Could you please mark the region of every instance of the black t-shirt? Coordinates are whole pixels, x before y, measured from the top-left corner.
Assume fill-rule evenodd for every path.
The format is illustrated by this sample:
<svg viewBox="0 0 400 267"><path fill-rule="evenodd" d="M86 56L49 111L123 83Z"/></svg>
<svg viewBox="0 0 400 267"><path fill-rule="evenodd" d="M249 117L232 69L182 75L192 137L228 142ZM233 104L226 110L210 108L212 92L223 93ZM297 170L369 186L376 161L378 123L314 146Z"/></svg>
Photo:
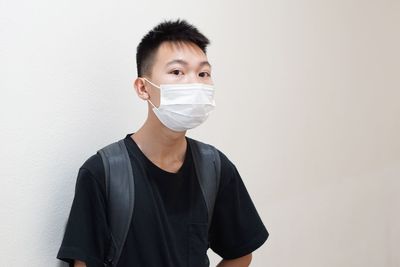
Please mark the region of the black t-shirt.
<svg viewBox="0 0 400 267"><path fill-rule="evenodd" d="M215 205L209 234L207 222L207 208L194 169L190 147L188 142L184 161L177 173L171 173L160 168L148 159L128 133L124 139L131 160L137 154L146 168L147 177L135 177L135 207L129 232L117 267L203 267L209 242L211 249L224 259L231 259L240 257L250 253L260 247L267 239L269 235L234 164L219 150L221 161L221 172L220 185ZM80 168L76 182L74 197L61 246L57 255L58 259L69 262L71 267L74 258L84 261L88 267L103 267L103 259L108 248L110 239L107 218L105 190L105 175L101 156L97 153L86 160Z"/></svg>

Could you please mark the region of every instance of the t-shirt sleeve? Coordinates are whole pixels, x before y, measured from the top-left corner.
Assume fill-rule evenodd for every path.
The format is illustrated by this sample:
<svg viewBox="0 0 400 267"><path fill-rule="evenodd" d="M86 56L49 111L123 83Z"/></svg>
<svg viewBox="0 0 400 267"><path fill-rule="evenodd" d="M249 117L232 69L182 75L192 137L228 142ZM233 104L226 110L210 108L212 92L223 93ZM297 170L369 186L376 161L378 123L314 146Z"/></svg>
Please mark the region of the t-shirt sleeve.
<svg viewBox="0 0 400 267"><path fill-rule="evenodd" d="M220 185L214 209L209 238L210 242L210 248L216 253L224 259L234 259L249 254L261 246L267 239L269 234L261 219L237 169L233 163L219 150L221 161L221 172Z"/></svg>
<svg viewBox="0 0 400 267"><path fill-rule="evenodd" d="M105 251L108 247L109 240L109 235L108 226L106 218L105 197L100 184L89 170L82 167L79 170L75 188L75 194L66 226L64 235L61 246L56 257L61 260L69 263L69 266L73 266L74 259L84 261L88 267L98 267L103 266L103 260Z"/></svg>

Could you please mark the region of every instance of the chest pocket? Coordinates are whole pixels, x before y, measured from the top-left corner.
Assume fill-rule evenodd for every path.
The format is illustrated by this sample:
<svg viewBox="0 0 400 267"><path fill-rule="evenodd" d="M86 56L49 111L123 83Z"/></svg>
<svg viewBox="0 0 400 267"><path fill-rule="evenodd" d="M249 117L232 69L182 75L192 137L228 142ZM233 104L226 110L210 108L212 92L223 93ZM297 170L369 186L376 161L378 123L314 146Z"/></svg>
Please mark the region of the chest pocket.
<svg viewBox="0 0 400 267"><path fill-rule="evenodd" d="M189 223L188 226L188 267L209 267L209 260L207 255L208 243L208 223Z"/></svg>

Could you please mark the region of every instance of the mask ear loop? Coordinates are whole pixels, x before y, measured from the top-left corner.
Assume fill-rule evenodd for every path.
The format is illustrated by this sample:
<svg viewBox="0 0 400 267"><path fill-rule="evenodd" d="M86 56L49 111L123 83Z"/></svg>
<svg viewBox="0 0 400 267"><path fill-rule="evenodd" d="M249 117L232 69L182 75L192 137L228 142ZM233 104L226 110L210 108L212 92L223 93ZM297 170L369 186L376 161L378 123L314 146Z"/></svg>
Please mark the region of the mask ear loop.
<svg viewBox="0 0 400 267"><path fill-rule="evenodd" d="M142 78L145 80L155 87L159 89L161 89L161 88L153 83L146 78L144 77ZM150 103L153 107L153 108L158 109L150 100L151 99L147 99L148 103L149 101Z"/></svg>
<svg viewBox="0 0 400 267"><path fill-rule="evenodd" d="M150 100L151 99L147 99L148 103L149 101L150 103L153 107L153 108L158 109Z"/></svg>
<svg viewBox="0 0 400 267"><path fill-rule="evenodd" d="M159 89L161 89L161 88L153 83L146 78L144 77L142 78L145 80L155 87Z"/></svg>

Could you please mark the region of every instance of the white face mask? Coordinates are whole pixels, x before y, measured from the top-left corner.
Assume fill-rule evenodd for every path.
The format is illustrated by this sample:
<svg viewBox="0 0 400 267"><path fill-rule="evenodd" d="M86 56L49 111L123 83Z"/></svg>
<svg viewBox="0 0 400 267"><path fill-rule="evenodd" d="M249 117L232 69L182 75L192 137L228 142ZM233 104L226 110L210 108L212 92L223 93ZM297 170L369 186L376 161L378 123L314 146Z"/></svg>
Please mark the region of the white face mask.
<svg viewBox="0 0 400 267"><path fill-rule="evenodd" d="M215 107L214 92L214 87L211 85L200 83L172 84L161 84L159 87L144 77L147 82L160 89L160 104L158 108L149 100L148 100L153 107L153 111L160 121L169 129L179 132L194 128L204 122Z"/></svg>

